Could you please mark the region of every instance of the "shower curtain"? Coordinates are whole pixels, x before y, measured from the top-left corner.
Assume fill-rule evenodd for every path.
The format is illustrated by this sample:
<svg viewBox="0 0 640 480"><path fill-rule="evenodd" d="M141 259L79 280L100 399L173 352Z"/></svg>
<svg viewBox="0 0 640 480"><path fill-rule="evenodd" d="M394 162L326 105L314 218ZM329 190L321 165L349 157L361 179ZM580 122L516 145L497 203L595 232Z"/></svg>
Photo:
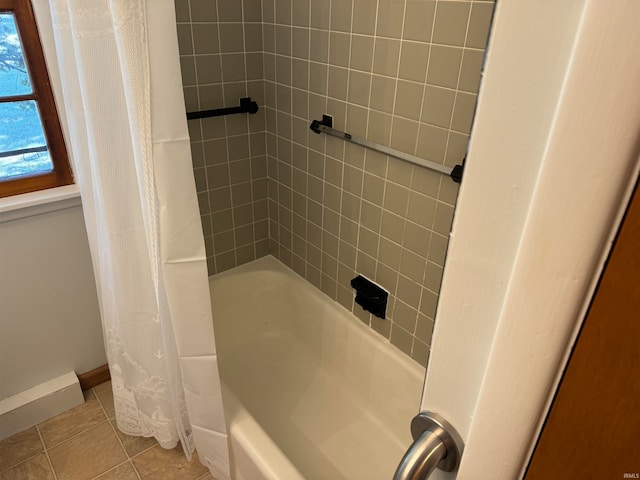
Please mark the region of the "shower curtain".
<svg viewBox="0 0 640 480"><path fill-rule="evenodd" d="M228 450L210 307L205 252L191 163L189 139L182 96L173 0L50 0L50 4L69 133L69 142L81 195L97 285L106 348L111 373L118 429L128 434L156 438L162 447L172 448L180 441L188 458L196 447L200 457L217 479L229 478Z"/></svg>

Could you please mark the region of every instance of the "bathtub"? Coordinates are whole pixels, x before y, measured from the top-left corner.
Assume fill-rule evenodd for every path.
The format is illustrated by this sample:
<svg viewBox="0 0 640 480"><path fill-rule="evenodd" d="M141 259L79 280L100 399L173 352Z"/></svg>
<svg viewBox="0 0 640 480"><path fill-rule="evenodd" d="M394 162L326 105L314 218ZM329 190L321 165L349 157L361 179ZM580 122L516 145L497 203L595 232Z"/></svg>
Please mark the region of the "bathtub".
<svg viewBox="0 0 640 480"><path fill-rule="evenodd" d="M412 441L409 431L410 420L418 411L425 370L352 315L270 255L210 278L212 306L225 410L229 430L232 472L237 480L273 479L278 480L327 480L390 479L405 451Z"/></svg>

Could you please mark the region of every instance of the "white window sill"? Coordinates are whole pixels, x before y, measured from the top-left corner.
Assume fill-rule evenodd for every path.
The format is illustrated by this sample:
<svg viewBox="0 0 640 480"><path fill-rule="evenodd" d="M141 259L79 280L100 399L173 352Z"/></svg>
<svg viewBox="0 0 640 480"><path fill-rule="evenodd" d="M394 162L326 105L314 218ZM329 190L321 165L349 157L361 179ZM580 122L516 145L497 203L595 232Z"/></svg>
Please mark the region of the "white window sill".
<svg viewBox="0 0 640 480"><path fill-rule="evenodd" d="M76 184L3 198L0 199L0 223L16 220L22 218L29 217L81 205L80 192Z"/></svg>

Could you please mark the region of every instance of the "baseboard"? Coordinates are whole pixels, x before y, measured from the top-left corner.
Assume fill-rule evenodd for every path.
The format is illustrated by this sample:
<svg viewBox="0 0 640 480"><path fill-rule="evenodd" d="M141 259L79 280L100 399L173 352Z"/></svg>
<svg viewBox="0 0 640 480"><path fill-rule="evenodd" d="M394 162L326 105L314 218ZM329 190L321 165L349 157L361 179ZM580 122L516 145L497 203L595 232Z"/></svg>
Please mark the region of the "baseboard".
<svg viewBox="0 0 640 480"><path fill-rule="evenodd" d="M105 382L110 380L110 374L109 370L108 365L105 364L90 371L82 374L77 375L82 391L92 388Z"/></svg>
<svg viewBox="0 0 640 480"><path fill-rule="evenodd" d="M83 403L84 399L79 381L74 372L71 372L4 399L0 401L0 441L22 431Z"/></svg>

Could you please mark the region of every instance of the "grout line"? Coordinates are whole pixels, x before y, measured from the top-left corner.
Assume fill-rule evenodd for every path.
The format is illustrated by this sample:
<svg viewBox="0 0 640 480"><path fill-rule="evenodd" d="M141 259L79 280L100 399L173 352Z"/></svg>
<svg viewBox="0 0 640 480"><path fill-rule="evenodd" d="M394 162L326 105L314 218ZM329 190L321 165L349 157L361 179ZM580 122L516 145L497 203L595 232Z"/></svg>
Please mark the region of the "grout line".
<svg viewBox="0 0 640 480"><path fill-rule="evenodd" d="M92 480L98 480L105 475L110 472L129 462L129 461L128 457L126 460L118 464L99 474L92 478Z"/></svg>
<svg viewBox="0 0 640 480"><path fill-rule="evenodd" d="M44 450L43 450L48 462L49 466L54 478L54 480L58 480L57 474L53 466L52 462L50 458L49 453L38 425L36 425L36 430L39 436L42 445Z"/></svg>
<svg viewBox="0 0 640 480"><path fill-rule="evenodd" d="M127 462L129 462L135 473L138 479L141 480L141 475L137 470L132 460L132 459L141 454L155 447L157 445L153 445L137 453L133 456L134 457L130 456L121 439L119 435L116 427L110 419L109 423L116 438L127 458L127 460L116 466L113 469ZM104 472L100 475L103 475L108 472Z"/></svg>
<svg viewBox="0 0 640 480"><path fill-rule="evenodd" d="M219 24L220 15L218 2L216 2L216 31L218 42L218 48L221 53L221 44L222 46ZM222 54L219 58L221 77L222 101L224 107L225 104L225 81L223 71ZM225 135L226 157L226 163L229 168L229 148L227 139L228 137L227 124L226 119L223 118L222 123L223 121ZM215 254L215 246L212 254L215 271L219 272L218 263L218 255ZM237 261L235 235L235 232L233 236L234 254L234 264L237 265ZM231 209L231 218L232 230L234 226L233 209ZM230 173L230 169L229 169L228 178L229 189L231 185ZM233 197L230 190L231 202L233 207ZM243 29L243 47L244 45L244 27ZM212 217L212 230L214 230L213 225L213 214ZM209 202L209 195L207 195L207 202ZM246 78L246 67L245 69L245 80ZM209 203L209 208L211 212L211 206ZM205 159L205 166L206 164L206 157Z"/></svg>
<svg viewBox="0 0 640 480"><path fill-rule="evenodd" d="M46 450L50 450L58 447L80 436L97 428L107 422L109 422L109 418L105 418L105 419L87 429L82 431L55 444L48 447L44 446Z"/></svg>
<svg viewBox="0 0 640 480"><path fill-rule="evenodd" d="M109 419L109 416L100 398L95 390L95 387L93 387L90 389L96 398L97 401L106 418Z"/></svg>
<svg viewBox="0 0 640 480"><path fill-rule="evenodd" d="M39 455L46 452L46 448L43 441L41 436L39 430L38 431L40 440L43 450L38 452L15 463L11 464L5 468L0 470L0 474L1 474L25 462L33 459ZM0 443L14 436L11 436L6 438L0 441ZM16 435L23 432L16 432L14 435ZM35 425L35 426L37 430L37 425Z"/></svg>
<svg viewBox="0 0 640 480"><path fill-rule="evenodd" d="M339 259L342 248L341 242L342 234L342 212L343 200L345 191L344 187L347 165L351 166L351 164L347 164L346 160L348 152L347 142L343 142L342 155L343 155L342 164L342 181L340 205L340 212L338 212L338 250L336 254L337 271L336 272L336 282L337 286L336 291L336 298L337 300L340 285L339 281L340 261ZM354 0L351 0L351 19L349 27L349 50L347 74L347 91L345 101L345 129L347 128L348 116L349 111L347 102L348 96L351 66L351 50L353 35L353 22L355 7ZM361 198L364 187L364 170L360 184ZM328 94L329 85L327 85L327 92ZM373 63L373 56L372 58L372 65Z"/></svg>

